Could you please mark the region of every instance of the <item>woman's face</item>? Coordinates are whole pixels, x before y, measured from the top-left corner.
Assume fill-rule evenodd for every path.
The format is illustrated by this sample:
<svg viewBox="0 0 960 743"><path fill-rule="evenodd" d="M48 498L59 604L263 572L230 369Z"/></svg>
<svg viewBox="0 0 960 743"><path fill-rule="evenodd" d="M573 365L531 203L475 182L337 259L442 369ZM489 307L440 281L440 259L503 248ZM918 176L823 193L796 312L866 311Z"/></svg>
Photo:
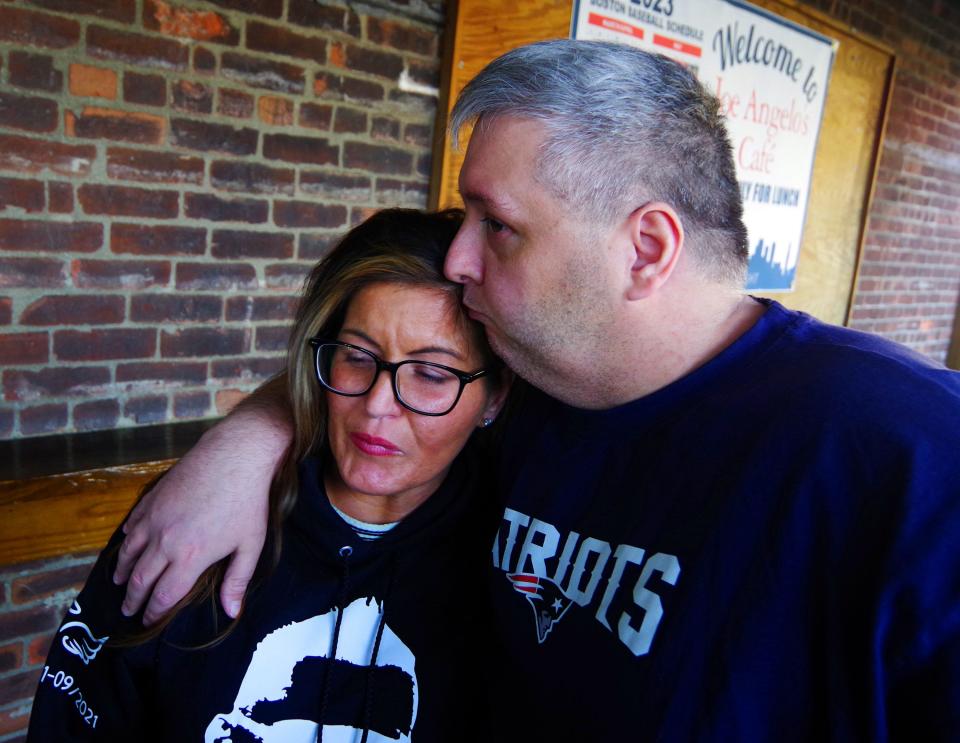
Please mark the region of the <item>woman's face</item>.
<svg viewBox="0 0 960 743"><path fill-rule="evenodd" d="M466 385L456 406L450 413L437 417L425 416L408 410L395 399L390 373L381 371L372 389L365 396L349 397L327 392L329 443L337 468L328 470L326 485L331 502L352 517L377 524L401 519L431 495L441 484L452 462L483 418L496 416L504 394L494 392L484 379ZM459 313L451 296L439 290L388 283L376 283L362 289L351 300L338 339L367 349L386 361L397 362L409 359L434 362L472 373L484 367L483 358L459 324Z"/></svg>

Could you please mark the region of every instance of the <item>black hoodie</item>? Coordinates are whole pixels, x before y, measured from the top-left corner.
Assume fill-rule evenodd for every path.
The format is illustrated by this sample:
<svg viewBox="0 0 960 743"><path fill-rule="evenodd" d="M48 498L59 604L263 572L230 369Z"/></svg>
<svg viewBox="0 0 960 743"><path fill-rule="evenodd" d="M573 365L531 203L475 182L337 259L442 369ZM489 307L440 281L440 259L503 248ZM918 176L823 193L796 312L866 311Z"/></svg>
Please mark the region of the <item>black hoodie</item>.
<svg viewBox="0 0 960 743"><path fill-rule="evenodd" d="M139 628L139 618L124 621L119 612L123 591L110 580L121 533L114 535L55 637L37 692L28 735L30 741L116 740L223 741L432 741L481 739L485 725L484 696L478 669L489 648L484 576L496 505L473 455L460 455L438 492L377 541L363 542L330 506L323 488L319 462L311 457L300 466L300 497L284 528L280 563L249 593L240 622L220 643L202 649L230 620L208 601L181 611L159 638L133 647L118 647L111 642Z"/></svg>

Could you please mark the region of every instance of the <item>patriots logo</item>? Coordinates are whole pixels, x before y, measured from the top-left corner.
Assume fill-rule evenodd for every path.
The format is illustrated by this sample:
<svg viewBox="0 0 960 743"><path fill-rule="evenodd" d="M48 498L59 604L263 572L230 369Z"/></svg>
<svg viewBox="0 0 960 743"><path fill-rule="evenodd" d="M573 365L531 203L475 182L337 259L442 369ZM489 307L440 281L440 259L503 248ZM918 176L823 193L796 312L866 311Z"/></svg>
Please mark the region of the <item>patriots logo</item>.
<svg viewBox="0 0 960 743"><path fill-rule="evenodd" d="M514 589L526 597L534 611L536 625L539 643L543 643L555 624L563 617L572 602L554 581L533 574L519 573L507 574L508 579L512 582Z"/></svg>

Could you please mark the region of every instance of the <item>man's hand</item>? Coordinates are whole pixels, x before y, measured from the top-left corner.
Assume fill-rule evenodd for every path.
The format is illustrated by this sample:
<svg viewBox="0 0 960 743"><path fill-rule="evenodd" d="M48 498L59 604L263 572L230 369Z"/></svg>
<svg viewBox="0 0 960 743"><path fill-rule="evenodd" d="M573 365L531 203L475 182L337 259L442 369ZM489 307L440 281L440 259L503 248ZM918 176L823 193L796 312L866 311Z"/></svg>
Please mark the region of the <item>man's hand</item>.
<svg viewBox="0 0 960 743"><path fill-rule="evenodd" d="M147 626L157 621L187 593L206 568L225 557L230 557L219 597L228 615L236 616L263 546L266 533L270 484L292 437L288 412L268 396L260 393L259 403L241 407L207 433L160 481L132 512L124 526L126 537L120 550L114 581L119 584L129 580L122 610L128 616L136 613L150 597L142 620Z"/></svg>

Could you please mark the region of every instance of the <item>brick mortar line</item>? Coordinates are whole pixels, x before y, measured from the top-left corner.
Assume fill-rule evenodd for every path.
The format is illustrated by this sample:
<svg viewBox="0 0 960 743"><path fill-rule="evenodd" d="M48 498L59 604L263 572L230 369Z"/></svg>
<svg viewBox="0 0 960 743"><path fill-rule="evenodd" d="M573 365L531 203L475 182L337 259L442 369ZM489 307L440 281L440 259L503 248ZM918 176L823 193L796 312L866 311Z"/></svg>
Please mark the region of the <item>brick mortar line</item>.
<svg viewBox="0 0 960 743"><path fill-rule="evenodd" d="M444 20L444 14L434 12L424 3L413 0L414 5L409 5L405 7L379 2L375 0L362 0L358 2L353 2L350 7L358 9L366 9L376 12L366 14L389 18L389 14L395 14L415 20L421 20L425 23L434 23L441 27ZM418 14L414 6L424 8L419 12L425 15ZM430 19L424 16L430 14Z"/></svg>
<svg viewBox="0 0 960 743"><path fill-rule="evenodd" d="M121 97L123 76L127 73L143 74L142 69L171 83L184 81L203 84L215 91L225 88L243 88L243 92L253 91L261 94L305 100L299 102L328 101L345 103L349 100L313 96L309 81L316 78L317 73L349 76L382 85L389 90L399 91L399 80L356 69L336 66L329 61L322 63L312 60L238 46L217 45L217 51L211 50L217 60L217 70L208 73L196 71L189 63L184 69L173 69L95 57L84 49L81 57L75 55L76 49L41 50L40 54L64 63L64 89L58 94L84 105L107 106L110 101L125 111L157 115L158 111L183 111L172 106L172 100L159 106L127 101ZM243 80L225 77L219 52L234 51L273 62L283 62L304 69L304 91L300 93L280 91L252 85ZM109 70L117 74L117 97L80 96L70 92L69 71L73 63ZM369 41L370 46L362 49L381 52L385 49L406 63L411 61L406 55L415 55L413 61L437 62L436 57L378 45ZM57 96L57 92L18 87L6 82L12 92L31 97L46 98ZM209 114L201 114L222 123L236 122L238 117L230 117L214 110ZM0 51L22 51L24 47L13 42L0 43ZM386 96L373 104L382 104L388 107L396 104ZM159 35L155 38L170 41L178 38ZM9 69L3 71L5 80L9 79ZM345 38L357 42L355 37L344 34ZM183 45L190 51L196 46ZM326 37L319 36L318 40L326 41ZM209 42L194 42L199 46ZM59 124L61 131L63 122L61 117Z"/></svg>
<svg viewBox="0 0 960 743"><path fill-rule="evenodd" d="M951 241L960 240L960 234L943 234L943 230L934 230L929 234L910 233L887 230L880 230L868 226L869 231L882 235L901 236L908 235L913 238L927 238ZM931 222L919 220L910 220L899 218L892 220L886 216L877 216L875 217L870 217L870 220L893 221L901 222L908 226L929 226ZM950 227L946 228L951 231Z"/></svg>
<svg viewBox="0 0 960 743"><path fill-rule="evenodd" d="M411 26L423 31L432 31L439 35L442 31L444 18L441 14L433 21L411 14L402 7L391 5L383 7L368 3L351 3L342 6L346 14L356 11L361 27L361 36L357 37L342 29L332 28L320 28L300 24L289 19L289 3L283 2L284 13L278 18L244 11L237 8L190 8L191 10L215 13L229 22L238 32L238 40L235 46L212 39L207 40L168 34L146 27L147 2L137 3L134 20L127 22L76 12L38 7L13 6L32 13L54 16L79 23L80 28L79 37L75 47L64 48L79 49L89 56L86 46L87 31L90 26L105 26L111 30L148 36L160 40L177 42L191 51L197 45L212 45L220 49L230 50L240 48L247 49L247 23L254 21L309 36L320 34L335 34L349 40L360 41L376 44L367 38L367 24L362 20L368 16L393 21L392 15L405 18ZM429 59L436 58L408 50L387 46L390 50L414 54ZM5 42L0 47L9 45L16 42ZM327 38L320 35L319 40Z"/></svg>
<svg viewBox="0 0 960 743"><path fill-rule="evenodd" d="M911 293L916 292L923 293L927 296L933 294L949 296L956 296L960 290L960 285L954 281L948 284L944 284L939 286L923 287L906 287L899 289L886 288L882 289L866 289L860 288L857 294L868 295L881 295ZM909 281L916 282L923 281L923 279L913 279Z"/></svg>
<svg viewBox="0 0 960 743"><path fill-rule="evenodd" d="M879 310L892 311L896 309L910 308L911 312L919 312L924 313L924 318L929 320L942 319L952 322L953 318L952 310L953 306L942 303L933 304L923 303L898 303L867 304L859 305L858 308L865 310ZM904 317L915 317L915 315L904 315Z"/></svg>
<svg viewBox="0 0 960 743"><path fill-rule="evenodd" d="M944 268L935 264L910 262L901 261L879 260L864 261L863 265L868 265L880 268L892 268L896 267L907 268L915 270L926 270ZM934 277L944 277L942 273L933 274ZM904 274L892 274L891 278L903 275ZM874 277L864 277L868 279Z"/></svg>
<svg viewBox="0 0 960 743"><path fill-rule="evenodd" d="M103 147L102 156L100 149L91 164L91 174L96 160L105 166L107 161L106 148L133 149L146 152L193 156L206 162L226 159L241 162L253 161L262 164L272 164L277 167L334 168L347 169L346 166L336 166L332 163L318 164L268 158L262 154L263 136L258 136L257 153L241 154L205 149L195 149L173 143L135 142L127 140L107 140L101 138L60 135L51 138L50 133L37 132L0 126L0 135L21 137L34 140L69 145ZM248 129L265 136L284 135L299 138L325 140L332 144L360 143L400 150L409 153L423 154L432 152L431 147L407 143L403 140L385 139L371 139L369 130L362 132L337 132L330 129L316 129L295 124L287 125L270 125L250 118L248 125L238 124L234 118L229 125L236 130ZM183 118L193 123L221 125L221 122L198 118L194 115L168 118L158 115L167 124L172 123L172 118ZM428 121L424 118L394 119L402 125L432 125L432 121ZM97 174L111 182L125 179L110 178L104 170ZM60 179L79 179L85 176L79 175L59 175ZM120 113L136 113L140 112L115 109ZM170 137L172 127L165 127L165 133ZM250 124L261 123L266 130ZM364 110L351 106L349 110ZM360 170L364 173L373 174L368 170ZM332 105L334 112L340 106ZM17 171L3 171L13 173Z"/></svg>
<svg viewBox="0 0 960 743"><path fill-rule="evenodd" d="M365 175L375 178L409 179L413 182L425 181L426 177L415 172L395 174L391 173L376 173L367 169L330 163L318 164L268 158L262 154L263 137L258 137L257 154L237 155L226 152L192 149L170 143L164 145L139 143L117 140L74 138L64 141L25 135L22 130L0 127L0 135L21 136L64 144L88 144L110 148L133 149L149 153L163 152L175 155L191 156L210 164L216 161L221 162L252 163L271 166L278 169L289 169L299 173L304 170L324 172L329 167L331 174ZM431 154L431 148L396 140L380 140L357 136L362 133L338 132L320 136L308 132L326 132L326 130L313 130L300 128L263 132L252 127L240 127L254 129L259 134L287 136L325 141L340 148L341 161L343 156L342 145L355 143L396 150L413 155ZM62 181L66 179L77 188L85 184L106 185L129 184L133 188L149 188L144 181L112 178L106 173L107 155L105 149L102 154L98 151L91 164L91 176L98 163L104 167L97 174L99 180L84 179L81 175L61 175L37 173L38 178L25 178L22 180L35 180L44 175L49 180ZM215 193L256 193L218 190L210 182L207 187ZM184 193L189 191L174 188L175 184L159 184ZM47 213L52 217L66 217L70 215ZM408 124L422 124L419 120L404 122ZM197 184L184 183L183 186L196 188ZM274 197L278 194L264 194L260 197ZM17 171L0 171L1 178L3 173L13 173ZM298 188L296 179L293 187Z"/></svg>
<svg viewBox="0 0 960 743"><path fill-rule="evenodd" d="M170 104L154 106L113 98L87 96L83 97L75 96L67 90L59 94L16 87L8 84L0 84L0 92L8 92L33 98L41 98L59 104L64 112L78 113L71 104L75 100L81 106L107 109L121 113L146 114L170 124L174 118L205 124L230 127L235 130L252 129L261 134L289 134L294 131L317 137L321 136L347 138L368 132L338 132L330 128L324 129L297 124L298 116L291 124L271 124L253 115L249 118L240 118L221 113L214 109L207 113L178 108ZM306 98L304 94L287 93L255 88L261 94L254 99L265 97L281 99L293 103L295 115L304 104L330 106L332 119L338 109L367 113L370 121L381 116L392 118L402 125L432 125L433 121L419 112L396 108L396 103L385 98L376 102L318 97ZM63 116L58 118L58 132L39 132L11 127L0 127L1 133L65 144L103 144L116 147L161 148L160 144L67 135L63 129ZM167 147L194 153L210 151L191 149L168 142ZM384 139L379 141L403 145L402 140ZM212 92L218 92L228 86L209 86ZM171 127L164 126L164 134L171 135ZM432 96L421 96L432 100Z"/></svg>
<svg viewBox="0 0 960 743"><path fill-rule="evenodd" d="M250 231L299 234L349 229L349 221L336 225L283 225L275 222L274 208L275 204L306 203L312 206L355 208L386 208L390 205L374 199L353 201L337 200L334 195L321 197L313 192L296 192L292 195L262 194L207 189L183 190L171 187L146 188L132 185L127 181L86 184L156 192L162 191L179 195L214 196L228 203L251 201L269 207L265 221L251 221L190 216L185 213L186 199L178 199L179 214L166 217L160 217L131 214L108 214L84 211L77 197L75 201L75 211L71 213L51 213L45 210L29 212L17 207L8 212L3 212L0 220L67 224L90 223L108 227L114 224L130 224L132 220L157 226L181 226L197 228L205 227L213 230ZM426 186L422 178L410 179L397 175L372 176L369 190L375 194L396 191L392 186L380 186L380 181L398 181L401 186ZM0 250L0 255L17 255L42 257L43 251ZM358 172L368 172L349 169L348 176ZM332 175L340 175L344 169L337 169ZM418 191L410 190L409 195L420 195ZM109 230L104 230L105 237L109 235ZM28 182L34 179L16 179ZM46 219L52 216L61 219Z"/></svg>
<svg viewBox="0 0 960 743"><path fill-rule="evenodd" d="M910 223L917 223L926 224L934 221L937 217L946 216L954 216L949 209L938 207L925 207L916 203L902 202L894 210L888 208L896 202L885 202L875 203L870 219L876 218L880 219L889 218Z"/></svg>
<svg viewBox="0 0 960 743"><path fill-rule="evenodd" d="M937 236L912 234L904 232L892 232L873 229L868 236L865 247L882 249L894 247L901 249L909 249L902 241L918 240L927 243L932 243L933 247L925 249L911 250L911 252L917 252L921 254L939 254L945 251L950 254L952 246L955 250L955 239L950 239ZM875 239L898 241L893 245L882 245L871 242Z"/></svg>

